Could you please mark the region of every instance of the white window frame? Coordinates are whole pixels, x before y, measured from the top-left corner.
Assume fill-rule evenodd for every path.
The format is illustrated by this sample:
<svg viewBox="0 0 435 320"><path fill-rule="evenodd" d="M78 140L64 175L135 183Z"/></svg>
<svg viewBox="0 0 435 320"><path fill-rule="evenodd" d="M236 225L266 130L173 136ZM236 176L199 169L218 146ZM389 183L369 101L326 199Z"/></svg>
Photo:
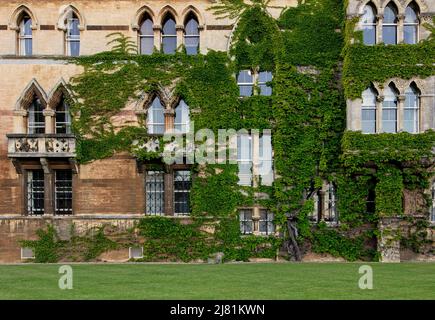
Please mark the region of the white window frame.
<svg viewBox="0 0 435 320"><path fill-rule="evenodd" d="M79 52L78 57L80 54L80 28L79 31L79 35L70 35L69 32L72 21L74 21L74 20L78 22L78 27L80 24L80 20L77 18L68 18L67 21L66 25L67 27L66 36L67 56L72 56L72 52L71 47L72 43L79 43Z"/></svg>
<svg viewBox="0 0 435 320"><path fill-rule="evenodd" d="M32 29L33 21L31 17L27 15L26 15L21 19L18 34L18 39L19 55L22 56L32 56L33 54L33 31ZM30 35L26 35L25 32L25 26L24 22L25 18L27 18L31 21L31 25L30 30L31 30ZM31 40L32 46L32 50L30 54L31 55L26 54L26 40Z"/></svg>

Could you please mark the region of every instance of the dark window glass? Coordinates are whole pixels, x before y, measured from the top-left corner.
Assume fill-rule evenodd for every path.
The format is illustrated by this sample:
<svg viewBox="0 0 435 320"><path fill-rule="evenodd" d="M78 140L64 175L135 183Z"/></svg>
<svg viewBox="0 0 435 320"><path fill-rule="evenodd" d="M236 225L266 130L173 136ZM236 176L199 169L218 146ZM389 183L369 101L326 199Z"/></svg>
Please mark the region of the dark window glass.
<svg viewBox="0 0 435 320"><path fill-rule="evenodd" d="M175 212L174 210L175 215L188 215L190 212L190 197L191 179L191 175L190 171L184 170L174 171L174 204Z"/></svg>
<svg viewBox="0 0 435 320"><path fill-rule="evenodd" d="M243 209L239 211L240 231L243 234L252 234L253 230L252 210L253 209Z"/></svg>
<svg viewBox="0 0 435 320"><path fill-rule="evenodd" d="M67 45L68 55L71 56L79 56L80 52L80 39L79 20L75 14L74 15L73 13L72 18L67 19Z"/></svg>
<svg viewBox="0 0 435 320"><path fill-rule="evenodd" d="M72 170L56 170L55 173L55 214L62 215L68 214L72 214L72 197L73 193L72 186Z"/></svg>
<svg viewBox="0 0 435 320"><path fill-rule="evenodd" d="M28 56L32 55L33 48L32 37L32 21L30 17L26 15L24 15L20 23L19 38L19 54L23 56Z"/></svg>
<svg viewBox="0 0 435 320"><path fill-rule="evenodd" d="M44 214L44 174L43 170L28 170L27 173L27 213L30 215L40 215Z"/></svg>
<svg viewBox="0 0 435 320"><path fill-rule="evenodd" d="M274 215L269 210L265 210L263 209L261 210L260 211L259 230L260 233L268 235L272 234L275 232L275 228L273 220L274 219Z"/></svg>

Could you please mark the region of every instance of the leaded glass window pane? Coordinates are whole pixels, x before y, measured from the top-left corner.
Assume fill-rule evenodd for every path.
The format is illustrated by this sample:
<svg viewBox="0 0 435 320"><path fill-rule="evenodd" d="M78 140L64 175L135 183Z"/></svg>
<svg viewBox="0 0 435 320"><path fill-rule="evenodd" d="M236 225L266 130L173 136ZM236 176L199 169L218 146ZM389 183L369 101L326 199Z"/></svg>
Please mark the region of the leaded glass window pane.
<svg viewBox="0 0 435 320"><path fill-rule="evenodd" d="M174 206L175 212L174 210L175 215L190 215L190 197L191 179L191 175L190 171L186 170L180 170L174 172Z"/></svg>
<svg viewBox="0 0 435 320"><path fill-rule="evenodd" d="M243 234L252 234L253 230L252 210L253 209L243 209L239 211L240 231Z"/></svg>
<svg viewBox="0 0 435 320"><path fill-rule="evenodd" d="M55 173L55 214L59 215L72 214L72 197L73 193L72 186L72 170L56 170Z"/></svg>
<svg viewBox="0 0 435 320"><path fill-rule="evenodd" d="M43 170L28 170L27 173L27 213L30 215L40 215L44 214L44 174Z"/></svg>
<svg viewBox="0 0 435 320"><path fill-rule="evenodd" d="M176 132L182 133L186 133L189 131L190 127L190 120L189 109L188 105L183 101L185 100L181 100L175 110L175 119L174 124Z"/></svg>
<svg viewBox="0 0 435 320"><path fill-rule="evenodd" d="M263 71L259 73L258 78L258 85L260 89L260 94L266 96L270 96L272 93L272 89L267 83L272 81L272 72L268 71Z"/></svg>
<svg viewBox="0 0 435 320"><path fill-rule="evenodd" d="M164 171L146 171L146 182L145 180L146 187L146 214L151 215L164 215L164 192L165 194L164 185Z"/></svg>
<svg viewBox="0 0 435 320"><path fill-rule="evenodd" d="M241 97L252 96L253 90L253 78L252 74L250 70L243 70L241 71L240 71L237 78L237 82L239 87Z"/></svg>
<svg viewBox="0 0 435 320"><path fill-rule="evenodd" d="M272 234L275 232L275 228L273 220L274 220L274 215L268 210L264 209L260 210L259 231L261 234L268 235Z"/></svg>
<svg viewBox="0 0 435 320"><path fill-rule="evenodd" d="M45 117L43 114L43 107L41 103L40 99L35 96L33 101L29 108L28 117L28 133L31 134L41 134L45 133Z"/></svg>
<svg viewBox="0 0 435 320"><path fill-rule="evenodd" d="M195 17L191 16L185 25L185 43L186 53L189 55L194 55L198 54L199 48L199 24Z"/></svg>

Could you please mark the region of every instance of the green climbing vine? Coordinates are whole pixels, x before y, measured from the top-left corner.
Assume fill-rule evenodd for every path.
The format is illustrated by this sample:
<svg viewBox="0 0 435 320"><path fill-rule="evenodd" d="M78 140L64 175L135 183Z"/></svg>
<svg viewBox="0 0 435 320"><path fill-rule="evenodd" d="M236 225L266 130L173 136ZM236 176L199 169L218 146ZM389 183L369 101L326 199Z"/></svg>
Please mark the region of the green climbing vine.
<svg viewBox="0 0 435 320"><path fill-rule="evenodd" d="M177 220L156 217L141 219L121 245L107 235L105 229L93 236L72 237L69 242L57 241L52 229L39 235L41 240L26 244L35 246L38 261L50 262L61 258L61 248L87 247L75 258L92 260L105 250L140 243L144 248L144 261L207 259L212 253L223 252L226 260L246 260L252 257L275 257L287 238L286 224L289 215L295 215L298 230L297 241L302 248L343 257L349 260L376 258L377 223L381 217L403 216L403 193L404 189L423 190L427 188L430 175L427 168L431 161L434 132L367 135L345 131L346 99L357 99L372 80L381 83L390 78L428 77L435 74L435 48L433 36L417 45L365 46L361 44L361 32L355 32L356 19L346 20L346 3L341 0L313 0L299 1L296 7L286 8L276 20L268 12L268 0L257 0L247 3L242 0L225 0L211 7L217 16L235 18L236 24L229 53L211 51L190 57L183 52L168 56L157 52L149 56L135 54L134 46L130 40L120 34L111 35L112 51L74 59L85 70L71 81L73 128L78 139L77 158L82 163L109 157L119 151L129 152L141 160L158 159L159 152L147 152L139 147L150 138L145 123L145 98L166 87L189 104L196 131L206 127L216 133L218 129L271 129L276 177L272 187L242 187L238 185L237 166L233 164L194 165L192 171L195 175L191 192L191 223L185 225ZM272 210L281 237L241 236L237 208L256 203ZM314 208L313 196L326 180L334 182L337 187L337 204L340 220L338 228L322 223L315 227L308 219ZM240 98L235 76L242 69L273 71L272 95ZM414 220L418 232L402 238L402 242L415 249L428 240L423 232L426 225ZM135 112L134 120L120 125L117 116L123 110ZM372 211L366 203L370 196L374 198L375 207ZM205 233L203 228L213 228L214 233ZM96 245L83 245L95 241Z"/></svg>

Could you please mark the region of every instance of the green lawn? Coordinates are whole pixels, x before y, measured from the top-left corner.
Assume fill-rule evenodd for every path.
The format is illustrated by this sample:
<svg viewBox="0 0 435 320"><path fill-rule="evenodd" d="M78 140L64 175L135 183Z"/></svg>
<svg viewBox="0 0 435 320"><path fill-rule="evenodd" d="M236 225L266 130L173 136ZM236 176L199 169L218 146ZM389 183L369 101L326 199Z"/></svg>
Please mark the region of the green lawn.
<svg viewBox="0 0 435 320"><path fill-rule="evenodd" d="M241 264L208 265L166 264L73 264L73 290L59 290L58 285L58 269L60 265L0 265L0 299L435 299L435 263L370 264L373 268L373 290L360 290L358 286L360 263L281 263L261 264L247 263Z"/></svg>

